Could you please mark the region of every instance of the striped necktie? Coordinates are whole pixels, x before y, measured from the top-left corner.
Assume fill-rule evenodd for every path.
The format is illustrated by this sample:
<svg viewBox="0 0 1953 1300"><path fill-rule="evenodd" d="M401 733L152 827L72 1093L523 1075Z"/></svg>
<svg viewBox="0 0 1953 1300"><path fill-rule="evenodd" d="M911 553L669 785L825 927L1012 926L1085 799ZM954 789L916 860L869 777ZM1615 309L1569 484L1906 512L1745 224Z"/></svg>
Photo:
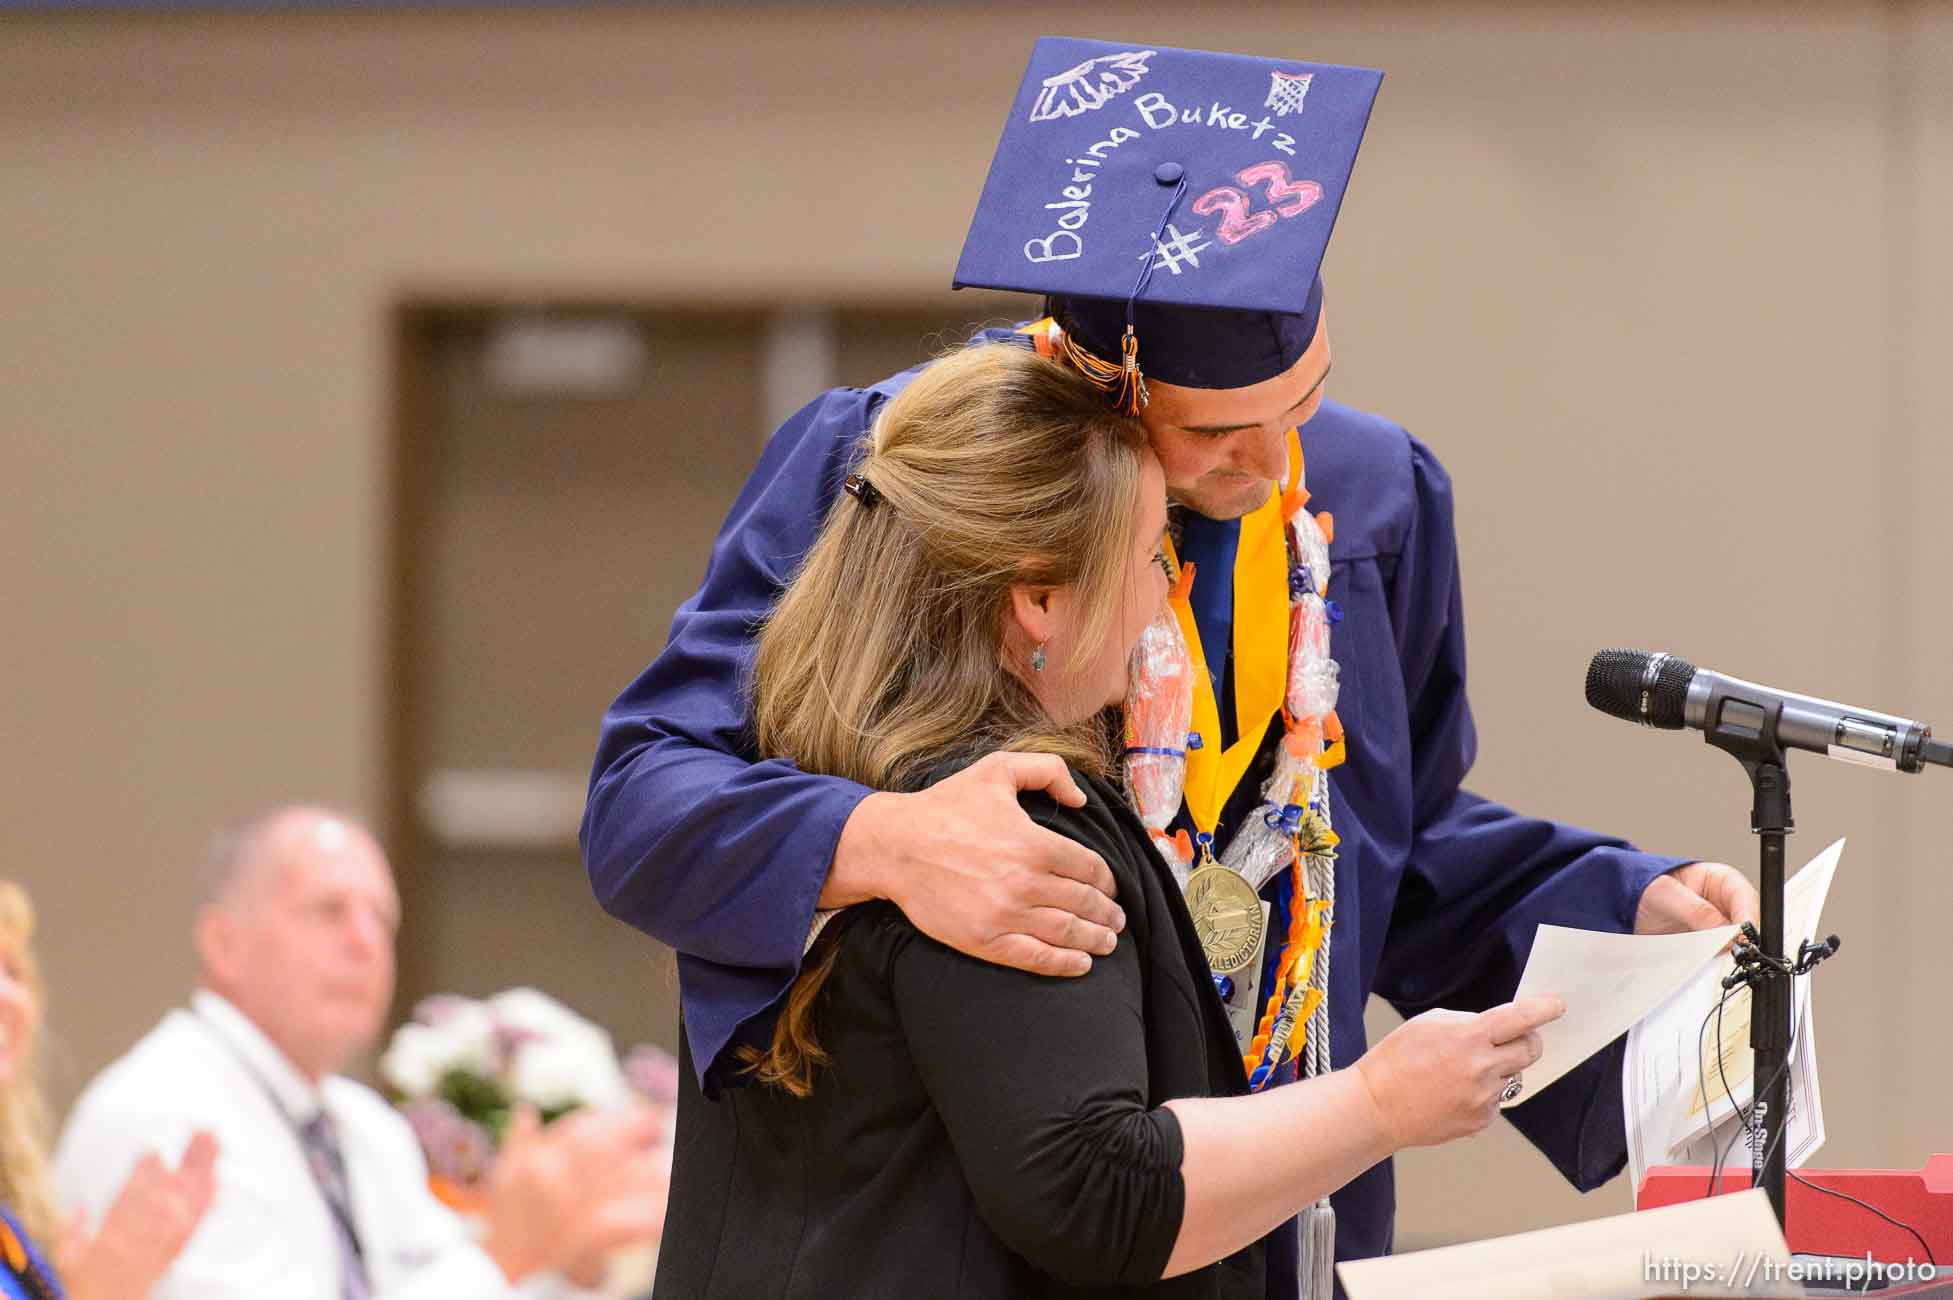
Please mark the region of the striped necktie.
<svg viewBox="0 0 1953 1300"><path fill-rule="evenodd" d="M333 1222L341 1260L341 1300L370 1300L371 1292L365 1269L363 1253L355 1227L344 1160L330 1116L322 1112L300 1128L301 1143L311 1171L327 1203Z"/></svg>

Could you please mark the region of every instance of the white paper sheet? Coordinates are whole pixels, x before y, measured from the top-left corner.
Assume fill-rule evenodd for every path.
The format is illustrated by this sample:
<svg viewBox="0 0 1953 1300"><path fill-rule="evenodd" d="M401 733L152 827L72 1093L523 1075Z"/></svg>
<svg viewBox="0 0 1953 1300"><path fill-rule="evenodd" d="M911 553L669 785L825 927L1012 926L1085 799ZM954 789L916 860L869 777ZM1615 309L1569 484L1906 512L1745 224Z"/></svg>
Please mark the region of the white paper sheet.
<svg viewBox="0 0 1953 1300"><path fill-rule="evenodd" d="M1716 1068L1718 1028L1713 1014L1722 995L1721 981L1734 967L1733 958L1724 953L1630 1031L1623 1081L1623 1105L1628 1138L1631 1187L1639 1188L1649 1168L1664 1164L1713 1165L1720 1150L1729 1149L1727 1160L1739 1168L1749 1165L1749 1142L1738 1134L1743 1125L1736 1108L1749 1106L1754 1091L1753 1056L1749 1046L1750 990L1734 990L1722 1010L1722 1069ZM1800 1167L1814 1156L1825 1140L1809 979L1805 977L1794 990L1795 1032L1790 1063L1792 1097L1783 1141L1788 1166ZM1841 838L1820 853L1786 883L1785 895L1785 949L1793 958L1801 943L1814 940L1845 843Z"/></svg>
<svg viewBox="0 0 1953 1300"><path fill-rule="evenodd" d="M1669 1295L1801 1296L1801 1288L1791 1281L1789 1250L1763 1191L1750 1191L1486 1241L1340 1264L1336 1270L1351 1300L1572 1300L1626 1300Z"/></svg>
<svg viewBox="0 0 1953 1300"><path fill-rule="evenodd" d="M1685 934L1641 936L1540 925L1515 997L1557 993L1567 1001L1567 1015L1540 1028L1543 1057L1524 1073L1525 1091L1507 1106L1521 1104L1612 1042L1689 983L1737 932L1735 925Z"/></svg>

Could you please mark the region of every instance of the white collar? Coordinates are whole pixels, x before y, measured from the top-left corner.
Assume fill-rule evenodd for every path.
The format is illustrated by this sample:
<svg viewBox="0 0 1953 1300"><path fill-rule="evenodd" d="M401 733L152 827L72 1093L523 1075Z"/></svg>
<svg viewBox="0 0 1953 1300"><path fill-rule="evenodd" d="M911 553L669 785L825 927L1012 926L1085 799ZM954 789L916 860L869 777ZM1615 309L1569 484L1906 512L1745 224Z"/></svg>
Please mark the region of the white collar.
<svg viewBox="0 0 1953 1300"><path fill-rule="evenodd" d="M292 1124L302 1127L324 1111L321 1093L290 1061L251 1019L225 998L208 990L197 990L191 997L192 1010L270 1094Z"/></svg>

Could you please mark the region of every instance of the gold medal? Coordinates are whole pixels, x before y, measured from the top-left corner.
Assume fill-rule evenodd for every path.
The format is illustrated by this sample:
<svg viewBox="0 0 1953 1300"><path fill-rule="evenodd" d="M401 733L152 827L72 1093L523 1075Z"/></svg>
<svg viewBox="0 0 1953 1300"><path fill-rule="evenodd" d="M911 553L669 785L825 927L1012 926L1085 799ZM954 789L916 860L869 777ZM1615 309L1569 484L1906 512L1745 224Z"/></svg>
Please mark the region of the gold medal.
<svg viewBox="0 0 1953 1300"><path fill-rule="evenodd" d="M1185 901L1212 974L1229 975L1252 964L1261 948L1266 921L1258 896L1237 872L1221 865L1207 865L1191 873L1185 888Z"/></svg>

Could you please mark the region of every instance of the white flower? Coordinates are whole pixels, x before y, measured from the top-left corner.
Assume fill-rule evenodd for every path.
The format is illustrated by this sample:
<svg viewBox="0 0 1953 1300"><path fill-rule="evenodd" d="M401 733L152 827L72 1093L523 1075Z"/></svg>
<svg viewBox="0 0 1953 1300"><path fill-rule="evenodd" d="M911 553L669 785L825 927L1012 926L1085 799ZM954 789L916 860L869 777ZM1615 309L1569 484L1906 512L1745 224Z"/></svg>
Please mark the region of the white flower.
<svg viewBox="0 0 1953 1300"><path fill-rule="evenodd" d="M485 1004L472 1000L456 999L443 1007L442 1015L430 1025L446 1056L446 1069L461 1069L492 1077L501 1066L496 1018Z"/></svg>
<svg viewBox="0 0 1953 1300"><path fill-rule="evenodd" d="M443 1075L452 1070L464 1070L486 1077L493 1077L500 1063L495 1019L482 1003L456 998L442 1000L430 1024L412 1020L400 1026L377 1065L381 1076L405 1097L416 1099L432 1095Z"/></svg>
<svg viewBox="0 0 1953 1300"><path fill-rule="evenodd" d="M504 1029L545 1038L590 1027L590 1023L553 998L534 989L525 987L508 990L489 999L486 1006L496 1022Z"/></svg>
<svg viewBox="0 0 1953 1300"><path fill-rule="evenodd" d="M407 1021L397 1029L388 1047L377 1063L379 1075L401 1094L410 1099L424 1098L432 1093L444 1069L440 1056L441 1048L429 1026Z"/></svg>
<svg viewBox="0 0 1953 1300"><path fill-rule="evenodd" d="M597 1108L627 1104L631 1095L607 1034L598 1031L525 1042L517 1048L508 1079L513 1096L549 1111L583 1104Z"/></svg>

